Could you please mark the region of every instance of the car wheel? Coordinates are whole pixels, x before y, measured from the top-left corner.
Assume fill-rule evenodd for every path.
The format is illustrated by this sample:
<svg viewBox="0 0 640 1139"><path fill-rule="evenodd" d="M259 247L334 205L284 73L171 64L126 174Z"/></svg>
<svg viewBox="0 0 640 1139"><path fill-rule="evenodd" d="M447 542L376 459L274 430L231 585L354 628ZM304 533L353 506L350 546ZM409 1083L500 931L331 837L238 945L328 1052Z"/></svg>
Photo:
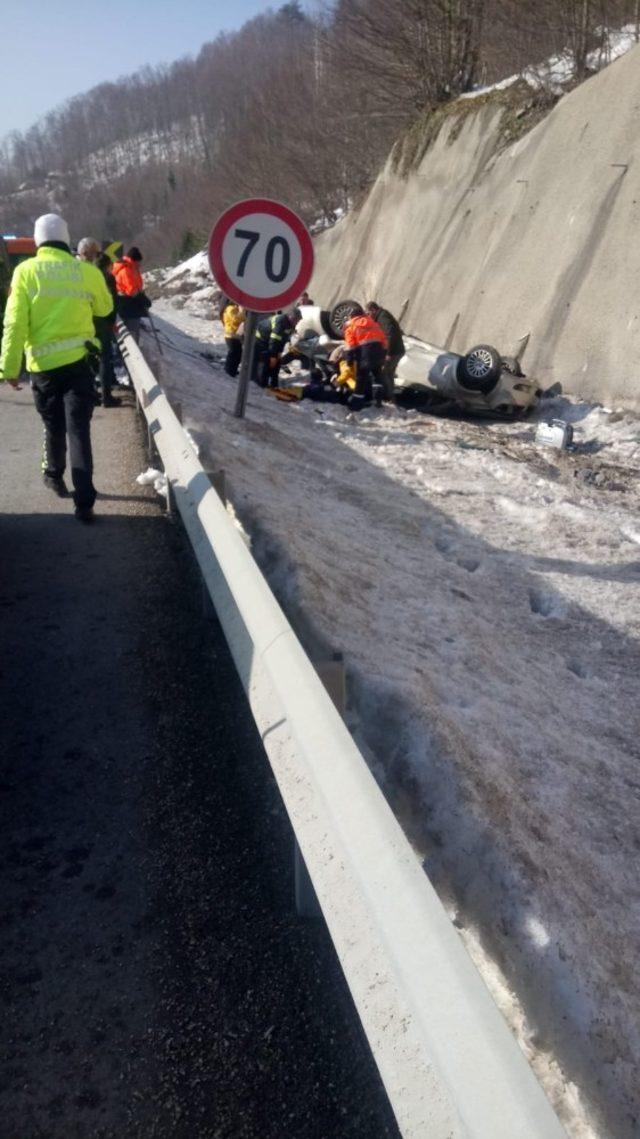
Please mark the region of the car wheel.
<svg viewBox="0 0 640 1139"><path fill-rule="evenodd" d="M342 339L342 335L344 326L351 317L362 314L363 310L362 306L354 300L347 299L339 302L331 309L329 319L332 334L338 339Z"/></svg>
<svg viewBox="0 0 640 1139"><path fill-rule="evenodd" d="M498 352L492 347L488 345L478 345L470 350L459 362L457 372L457 377L459 384L468 390L488 394L494 389L498 382L501 372L501 358Z"/></svg>

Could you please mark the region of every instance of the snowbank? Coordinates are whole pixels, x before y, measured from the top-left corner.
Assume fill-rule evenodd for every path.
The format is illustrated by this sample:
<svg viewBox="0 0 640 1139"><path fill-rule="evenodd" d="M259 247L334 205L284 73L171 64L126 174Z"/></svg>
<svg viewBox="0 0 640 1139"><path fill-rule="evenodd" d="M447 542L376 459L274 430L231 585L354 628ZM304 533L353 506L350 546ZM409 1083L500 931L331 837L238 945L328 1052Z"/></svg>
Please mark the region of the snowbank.
<svg viewBox="0 0 640 1139"><path fill-rule="evenodd" d="M534 90L545 89L559 95L563 94L568 85L574 81L573 59L569 51L550 57L550 58L536 65L529 66L520 72L491 85L479 86L459 97L463 99L473 99L496 91L505 90L523 80ZM625 54L638 44L635 24L629 24L619 29L613 30L606 36L602 47L589 53L587 57L587 67L593 74Z"/></svg>
<svg viewBox="0 0 640 1139"><path fill-rule="evenodd" d="M171 269L162 271L162 280L166 283L191 278L197 282L203 279L213 280L209 266L207 251L203 250L197 253L187 260L180 263Z"/></svg>

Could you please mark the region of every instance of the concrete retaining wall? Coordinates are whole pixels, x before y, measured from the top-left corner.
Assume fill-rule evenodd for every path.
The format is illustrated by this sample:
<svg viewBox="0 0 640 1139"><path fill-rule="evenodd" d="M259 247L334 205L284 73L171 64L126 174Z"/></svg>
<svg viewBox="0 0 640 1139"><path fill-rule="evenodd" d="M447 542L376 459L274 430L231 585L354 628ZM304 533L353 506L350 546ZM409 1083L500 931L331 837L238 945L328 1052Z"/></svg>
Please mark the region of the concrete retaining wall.
<svg viewBox="0 0 640 1139"><path fill-rule="evenodd" d="M316 240L317 264L311 291L324 306L343 296L378 300L398 313L407 297L411 298L403 324L406 330L441 344L457 312L461 314L453 348L463 352L477 342L492 342L506 354L521 334L533 332L525 368L544 388L559 381L566 392L629 404L640 402L640 370L637 365L640 305L640 49L636 49L563 98L540 124L506 149L502 149L502 107L484 103L460 125L453 116L444 126L420 163L403 178L388 161L363 206Z"/></svg>

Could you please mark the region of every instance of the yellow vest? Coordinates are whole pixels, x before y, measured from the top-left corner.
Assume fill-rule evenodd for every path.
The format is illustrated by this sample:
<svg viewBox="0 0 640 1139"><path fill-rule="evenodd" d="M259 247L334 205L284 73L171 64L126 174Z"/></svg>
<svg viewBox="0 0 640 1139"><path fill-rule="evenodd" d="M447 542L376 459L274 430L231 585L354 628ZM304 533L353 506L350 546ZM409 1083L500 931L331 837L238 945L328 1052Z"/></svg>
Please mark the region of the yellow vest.
<svg viewBox="0 0 640 1139"><path fill-rule="evenodd" d="M239 306L232 303L226 305L222 314L222 320L225 337L235 337L238 329L245 319L245 314L243 309Z"/></svg>
<svg viewBox="0 0 640 1139"><path fill-rule="evenodd" d="M95 339L94 317L106 317L112 312L113 302L102 273L93 264L77 260L64 250L41 246L35 256L19 264L13 274L10 294L5 311L2 350L0 361L0 379L14 379L19 376L25 351L28 372L48 371L78 361L86 355L86 341Z"/></svg>

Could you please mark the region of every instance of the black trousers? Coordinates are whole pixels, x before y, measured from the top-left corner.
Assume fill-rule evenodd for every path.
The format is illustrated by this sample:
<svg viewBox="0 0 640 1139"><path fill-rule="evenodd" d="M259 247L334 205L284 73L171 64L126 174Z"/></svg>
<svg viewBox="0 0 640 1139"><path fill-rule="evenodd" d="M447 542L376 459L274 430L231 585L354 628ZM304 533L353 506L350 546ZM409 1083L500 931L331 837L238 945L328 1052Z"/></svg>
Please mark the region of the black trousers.
<svg viewBox="0 0 640 1139"><path fill-rule="evenodd" d="M100 341L100 368L99 375L102 397L103 401L111 396L111 391L112 387L115 382L115 378L112 348L112 333L110 328L100 328L98 331L98 337Z"/></svg>
<svg viewBox="0 0 640 1139"><path fill-rule="evenodd" d="M356 364L356 393L363 396L367 400L372 400L373 396L372 383L382 384L382 369L384 364L386 353L385 349L379 341L371 341L360 345L353 351Z"/></svg>
<svg viewBox="0 0 640 1139"><path fill-rule="evenodd" d="M387 355L384 364L382 372L382 380L384 387L384 399L392 401L394 397L395 385L395 376L397 365L402 357L399 355Z"/></svg>
<svg viewBox="0 0 640 1139"><path fill-rule="evenodd" d="M90 431L90 423L95 403L95 394L93 374L87 362L82 360L47 372L31 373L31 381L35 405L43 421L45 433L43 463L43 473L61 479L65 471L68 440L73 496L76 507L91 508L97 495L92 481L93 465Z"/></svg>
<svg viewBox="0 0 640 1139"><path fill-rule="evenodd" d="M256 351L254 358L254 379L260 387L277 387L280 367L280 357L276 356L272 356L268 353ZM270 363L271 359L276 361L275 367L272 367Z"/></svg>
<svg viewBox="0 0 640 1139"><path fill-rule="evenodd" d="M233 377L237 376L242 356L242 341L236 337L226 337L225 342L227 346L227 354L224 366L224 370L229 376Z"/></svg>

